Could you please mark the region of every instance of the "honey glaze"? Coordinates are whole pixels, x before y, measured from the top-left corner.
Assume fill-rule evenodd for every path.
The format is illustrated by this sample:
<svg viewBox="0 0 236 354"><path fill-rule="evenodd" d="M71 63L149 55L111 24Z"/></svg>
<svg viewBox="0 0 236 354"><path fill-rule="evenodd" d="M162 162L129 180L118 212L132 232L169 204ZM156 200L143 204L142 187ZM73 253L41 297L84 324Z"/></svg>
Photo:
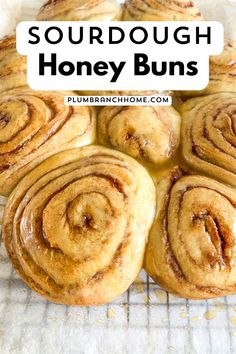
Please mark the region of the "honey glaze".
<svg viewBox="0 0 236 354"><path fill-rule="evenodd" d="M183 169L186 173L191 174L196 174L215 179L217 181L222 182L221 176L214 176L214 177L209 173L206 171L199 171L193 168L189 165L188 164L185 159L182 152L183 150L183 146L182 137L180 137L180 141L179 145L172 155L170 156L168 160L159 164L151 163L147 161L139 159L140 158L135 158L137 161L145 167L153 179L157 182L161 179L166 175L166 171L172 168L177 165ZM179 109L181 105L183 102L182 101L177 99L173 101L173 106L177 111L177 106ZM224 183L230 185L232 188L232 185L228 183Z"/></svg>
<svg viewBox="0 0 236 354"><path fill-rule="evenodd" d="M184 170L188 170L188 168L181 154L180 147L178 147L178 148L170 158L165 162L161 164L154 164L139 160L139 164L140 163L147 169L149 173L155 181L159 180L165 175L166 171L172 168L177 165L181 166Z"/></svg>

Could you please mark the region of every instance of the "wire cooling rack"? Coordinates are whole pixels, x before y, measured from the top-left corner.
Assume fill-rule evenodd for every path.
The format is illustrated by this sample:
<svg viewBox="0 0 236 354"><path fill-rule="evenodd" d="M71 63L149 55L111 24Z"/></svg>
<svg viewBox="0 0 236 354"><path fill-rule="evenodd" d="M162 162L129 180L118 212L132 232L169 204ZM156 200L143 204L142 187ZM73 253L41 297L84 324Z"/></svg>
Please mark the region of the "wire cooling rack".
<svg viewBox="0 0 236 354"><path fill-rule="evenodd" d="M167 353L190 354L218 354L236 353L236 295L215 300L203 301L188 301L174 297L158 287L143 271L129 290L111 304L104 306L90 307L71 307L52 304L37 295L23 284L10 265L0 235L0 354L14 353L19 354L76 354L80 353L89 354L103 354L110 353L115 354L134 353L163 354ZM212 10L210 6L210 1L196 0L205 7L209 9L209 19L228 19L224 23L229 33L234 34L235 23L233 14L231 23L227 22L229 18L217 6L221 0L212 3ZM43 0L24 0L22 3L21 20L32 20ZM218 9L221 15L216 17ZM0 220L1 218L1 203L0 199ZM227 4L225 0L221 2Z"/></svg>
<svg viewBox="0 0 236 354"><path fill-rule="evenodd" d="M143 271L129 290L111 304L107 305L91 307L76 307L57 305L50 303L27 288L11 268L2 241L1 240L0 256L0 353L25 353L29 354L56 353L115 353L203 353L236 353L236 296L207 301L195 301L180 299L169 294L157 286Z"/></svg>

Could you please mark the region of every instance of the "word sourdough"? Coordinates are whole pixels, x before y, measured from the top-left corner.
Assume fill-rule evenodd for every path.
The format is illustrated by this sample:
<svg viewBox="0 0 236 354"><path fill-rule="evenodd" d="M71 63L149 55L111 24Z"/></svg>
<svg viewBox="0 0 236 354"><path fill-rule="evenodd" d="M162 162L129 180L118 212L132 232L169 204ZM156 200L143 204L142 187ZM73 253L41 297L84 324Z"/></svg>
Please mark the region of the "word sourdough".
<svg viewBox="0 0 236 354"><path fill-rule="evenodd" d="M111 23L75 22L22 22L17 29L17 48L20 54L28 55L28 83L34 89L59 90L62 82L65 90L185 90L202 89L208 84L209 76L209 55L219 55L223 49L224 37L223 28L219 22L139 22L116 22Z"/></svg>

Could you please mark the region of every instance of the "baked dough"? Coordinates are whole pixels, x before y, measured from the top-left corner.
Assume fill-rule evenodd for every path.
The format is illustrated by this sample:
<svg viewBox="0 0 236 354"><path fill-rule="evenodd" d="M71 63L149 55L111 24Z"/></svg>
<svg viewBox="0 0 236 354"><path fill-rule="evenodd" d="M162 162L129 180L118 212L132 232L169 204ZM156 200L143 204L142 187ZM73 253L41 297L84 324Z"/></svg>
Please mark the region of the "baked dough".
<svg viewBox="0 0 236 354"><path fill-rule="evenodd" d="M71 91L59 93L51 92L38 92L26 89L15 89L1 95L0 100L0 195L8 196L13 188L21 178L46 158L59 151L74 147L78 147L92 143L95 137L95 113L93 109L88 107L69 107L64 105L64 94L72 95Z"/></svg>
<svg viewBox="0 0 236 354"><path fill-rule="evenodd" d="M203 95L216 93L223 92L236 92L236 41L226 40L224 47L224 51L219 55L210 57L210 64L209 71L210 69L209 79L209 83L207 87L203 90L197 91L185 91L181 92L181 96L190 97Z"/></svg>
<svg viewBox="0 0 236 354"><path fill-rule="evenodd" d="M194 2L195 1L183 0L126 0L124 6L124 12L123 19L131 21L197 21L202 20L202 16Z"/></svg>
<svg viewBox="0 0 236 354"><path fill-rule="evenodd" d="M143 167L136 161L121 153L97 146L92 146L61 152L45 161L25 177L18 185L9 198L4 214L3 225L3 238L9 256L16 271L31 288L49 300L58 303L70 305L95 305L109 302L122 293L130 286L141 269L148 233L152 223L155 211L155 188L151 178Z"/></svg>
<svg viewBox="0 0 236 354"><path fill-rule="evenodd" d="M236 231L235 227L236 213L236 193L234 189L212 179L198 175L187 175L179 168L175 166L157 185L157 212L156 219L151 230L145 257L145 268L149 275L163 288L181 297L195 299L206 299L223 296L235 293L236 289Z"/></svg>
<svg viewBox="0 0 236 354"><path fill-rule="evenodd" d="M221 93L212 95L190 99L181 107L182 121L182 147L183 155L187 163L195 169L222 180L227 183L236 186L236 93Z"/></svg>
<svg viewBox="0 0 236 354"><path fill-rule="evenodd" d="M6 91L6 90L18 87L27 85L26 72L26 63L27 65L26 57L19 55L16 49L16 40L15 35L6 37L0 40L0 92Z"/></svg>
<svg viewBox="0 0 236 354"><path fill-rule="evenodd" d="M122 16L122 8L120 4L117 0L53 0L49 0L40 10L36 20L49 21L99 21L116 20L120 20Z"/></svg>
<svg viewBox="0 0 236 354"><path fill-rule="evenodd" d="M99 113L98 122L98 140L104 145L115 148L136 158L142 159L154 163L162 163L168 160L172 155L176 149L179 143L180 133L180 116L173 107L136 106L116 107L106 107Z"/></svg>

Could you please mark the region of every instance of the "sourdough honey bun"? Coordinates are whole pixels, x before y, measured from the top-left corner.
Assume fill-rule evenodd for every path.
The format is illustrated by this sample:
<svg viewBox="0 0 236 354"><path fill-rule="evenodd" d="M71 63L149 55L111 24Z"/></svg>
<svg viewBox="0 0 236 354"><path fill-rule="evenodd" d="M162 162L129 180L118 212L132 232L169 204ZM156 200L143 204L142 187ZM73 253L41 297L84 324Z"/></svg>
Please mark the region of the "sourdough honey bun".
<svg viewBox="0 0 236 354"><path fill-rule="evenodd" d="M7 196L20 179L47 157L57 152L69 148L82 146L93 142L95 135L95 115L93 109L88 107L68 107L64 105L64 94L52 92L38 92L25 89L15 89L2 94L0 98L0 195Z"/></svg>
<svg viewBox="0 0 236 354"><path fill-rule="evenodd" d="M26 57L19 55L16 49L16 40L15 35L6 37L0 40L0 92L14 88L27 85L26 74Z"/></svg>
<svg viewBox="0 0 236 354"><path fill-rule="evenodd" d="M195 1L183 0L143 0L125 0L123 19L131 21L194 21L201 20L202 16L194 2Z"/></svg>
<svg viewBox="0 0 236 354"><path fill-rule="evenodd" d="M236 42L228 39L225 43L223 52L217 56L210 57L210 73L209 84L203 92L204 94L208 94L220 92L236 92Z"/></svg>
<svg viewBox="0 0 236 354"><path fill-rule="evenodd" d="M207 87L203 90L199 91L187 91L181 92L183 96L191 97L196 96L216 93L223 92L236 92L236 42L228 39L225 43L223 52L219 55L210 57L209 78L209 83Z"/></svg>
<svg viewBox="0 0 236 354"><path fill-rule="evenodd" d="M48 20L49 21L97 21L118 20L122 17L122 8L120 4L117 0L53 0L49 0L40 10L37 19L44 21Z"/></svg>
<svg viewBox="0 0 236 354"><path fill-rule="evenodd" d="M235 229L236 211L236 192L233 188L201 175L187 175L179 168L175 166L157 185L157 215L151 231L145 257L145 268L150 276L160 285L167 290L181 297L196 299L206 299L228 295L236 292L236 233Z"/></svg>
<svg viewBox="0 0 236 354"><path fill-rule="evenodd" d="M134 157L154 163L163 163L173 154L179 144L180 126L180 115L171 107L134 106L129 106L125 107L105 107L100 113L98 119L98 140L104 145L117 149Z"/></svg>
<svg viewBox="0 0 236 354"><path fill-rule="evenodd" d="M93 305L109 302L122 293L131 285L141 268L149 230L153 221L155 210L155 189L152 179L141 165L131 158L121 153L97 146L91 146L78 149L67 150L49 158L21 180L17 187L11 194L4 212L3 227L3 237L8 254L16 271L31 288L53 302L71 305Z"/></svg>
<svg viewBox="0 0 236 354"><path fill-rule="evenodd" d="M229 184L236 186L236 122L236 93L221 93L188 100L181 108L182 118L182 147L183 155L187 163L195 169L219 179Z"/></svg>

